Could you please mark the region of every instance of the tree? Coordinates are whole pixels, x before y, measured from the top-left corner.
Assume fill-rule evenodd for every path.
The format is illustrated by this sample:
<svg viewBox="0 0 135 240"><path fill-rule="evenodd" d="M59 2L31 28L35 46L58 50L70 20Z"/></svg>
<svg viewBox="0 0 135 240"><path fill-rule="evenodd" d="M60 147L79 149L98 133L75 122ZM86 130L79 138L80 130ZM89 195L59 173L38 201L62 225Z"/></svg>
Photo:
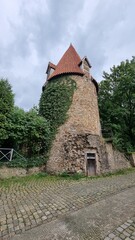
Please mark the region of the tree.
<svg viewBox="0 0 135 240"><path fill-rule="evenodd" d="M0 79L0 113L7 115L12 110L14 106L14 95L12 91L12 88L7 79Z"/></svg>
<svg viewBox="0 0 135 240"><path fill-rule="evenodd" d="M99 105L101 120L101 124L103 129L110 128L113 134L113 142L120 150L129 151L135 150L135 56L130 60L132 61L126 60L125 62L121 62L119 66L114 66L110 69L111 73L109 74L104 71L103 76L104 80L100 82L99 89L100 89L99 94Z"/></svg>
<svg viewBox="0 0 135 240"><path fill-rule="evenodd" d="M38 115L36 110L34 109L33 109L26 113L26 123L27 121L25 128L26 126L26 139L27 143L28 155L31 156L45 154L47 153L50 147L51 141L51 135L50 126L46 119L43 117Z"/></svg>
<svg viewBox="0 0 135 240"><path fill-rule="evenodd" d="M46 162L48 155L47 155L50 148L51 142L52 134L50 130L50 126L46 119L38 114L38 108L34 106L29 112L25 112L24 110L14 106L14 95L12 91L11 85L9 84L8 80L1 79L0 82L0 147L10 148L14 148L18 152L26 158L19 158L18 155L14 155L14 159L8 163L8 166L17 167L26 167L41 166Z"/></svg>
<svg viewBox="0 0 135 240"><path fill-rule="evenodd" d="M32 156L45 154L49 150L50 142L50 130L49 125L45 119L37 114L37 111L33 109L28 112L25 112L24 110L17 107L14 107L14 109L10 115L8 123L9 129L9 137L6 143L10 146L14 148L18 151L20 151L28 157L32 157Z"/></svg>
<svg viewBox="0 0 135 240"><path fill-rule="evenodd" d="M14 105L14 95L12 91L11 85L9 83L7 79L0 79L0 145L1 147L4 141L4 140L8 138L7 125L7 119L9 115L13 109Z"/></svg>

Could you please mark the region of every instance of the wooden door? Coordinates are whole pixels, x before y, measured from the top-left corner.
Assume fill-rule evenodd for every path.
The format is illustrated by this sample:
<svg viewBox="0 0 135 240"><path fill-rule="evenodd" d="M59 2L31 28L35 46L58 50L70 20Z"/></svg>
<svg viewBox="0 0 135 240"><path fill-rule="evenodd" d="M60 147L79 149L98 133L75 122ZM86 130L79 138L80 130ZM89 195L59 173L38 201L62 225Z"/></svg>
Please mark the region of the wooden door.
<svg viewBox="0 0 135 240"><path fill-rule="evenodd" d="M87 153L87 174L88 176L92 176L96 174L96 160L95 153Z"/></svg>

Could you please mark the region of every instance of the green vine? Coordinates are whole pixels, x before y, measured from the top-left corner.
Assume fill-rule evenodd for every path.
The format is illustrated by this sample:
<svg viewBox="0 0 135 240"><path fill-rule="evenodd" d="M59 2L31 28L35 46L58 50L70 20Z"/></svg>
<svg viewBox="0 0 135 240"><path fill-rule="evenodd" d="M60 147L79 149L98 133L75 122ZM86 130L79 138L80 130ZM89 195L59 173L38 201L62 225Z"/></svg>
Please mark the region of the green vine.
<svg viewBox="0 0 135 240"><path fill-rule="evenodd" d="M39 105L39 113L50 123L52 135L52 140L53 140L59 126L63 124L64 124L68 117L67 112L69 109L72 102L73 95L76 88L76 82L72 79L69 77L62 77L64 76L48 81L47 85L46 85L45 89L42 94L41 97Z"/></svg>

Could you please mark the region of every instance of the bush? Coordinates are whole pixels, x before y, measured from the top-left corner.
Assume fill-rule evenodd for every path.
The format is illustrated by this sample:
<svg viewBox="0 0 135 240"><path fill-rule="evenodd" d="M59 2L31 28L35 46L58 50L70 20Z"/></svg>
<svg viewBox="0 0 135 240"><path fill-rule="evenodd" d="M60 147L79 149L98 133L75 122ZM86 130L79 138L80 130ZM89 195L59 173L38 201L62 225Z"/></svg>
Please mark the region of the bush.
<svg viewBox="0 0 135 240"><path fill-rule="evenodd" d="M15 167L22 168L27 168L27 159L23 158L20 157L22 156L17 156L15 155L13 159L10 161L5 161L7 162L3 161L0 161L0 167L5 166L10 168L14 167L13 168Z"/></svg>
<svg viewBox="0 0 135 240"><path fill-rule="evenodd" d="M47 157L45 156L36 156L38 157L34 156L36 157L32 157L27 160L27 168L35 167L39 167L45 164L47 160Z"/></svg>
<svg viewBox="0 0 135 240"><path fill-rule="evenodd" d="M35 167L39 167L46 163L47 159L47 157L45 155L37 156L29 158L24 158L20 156L14 155L13 159L12 160L7 162L2 162L1 160L0 165L0 167L5 166L11 168L23 168L25 169Z"/></svg>
<svg viewBox="0 0 135 240"><path fill-rule="evenodd" d="M6 166L10 168L27 168L27 159L19 157L15 157L14 159L6 163Z"/></svg>

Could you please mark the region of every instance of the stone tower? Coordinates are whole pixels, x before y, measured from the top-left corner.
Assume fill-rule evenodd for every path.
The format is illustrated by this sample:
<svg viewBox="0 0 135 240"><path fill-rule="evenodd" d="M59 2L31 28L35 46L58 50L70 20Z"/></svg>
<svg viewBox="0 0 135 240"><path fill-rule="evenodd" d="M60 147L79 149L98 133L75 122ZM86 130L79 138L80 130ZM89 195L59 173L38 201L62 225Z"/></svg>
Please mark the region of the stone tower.
<svg viewBox="0 0 135 240"><path fill-rule="evenodd" d="M78 172L82 172L88 175L93 175L102 173L108 171L109 167L108 159L106 151L106 147L103 139L101 133L99 114L97 96L98 89L98 85L95 79L91 75L90 70L91 66L86 56L82 60L72 45L71 44L57 65L55 65L49 62L47 70L47 79L46 83L53 80L62 75L68 75L76 82L77 88L74 93L72 103L70 108L68 112L68 118L65 124L61 125L58 130L50 152L50 156L46 166L48 172L56 173L65 172L73 173Z"/></svg>

